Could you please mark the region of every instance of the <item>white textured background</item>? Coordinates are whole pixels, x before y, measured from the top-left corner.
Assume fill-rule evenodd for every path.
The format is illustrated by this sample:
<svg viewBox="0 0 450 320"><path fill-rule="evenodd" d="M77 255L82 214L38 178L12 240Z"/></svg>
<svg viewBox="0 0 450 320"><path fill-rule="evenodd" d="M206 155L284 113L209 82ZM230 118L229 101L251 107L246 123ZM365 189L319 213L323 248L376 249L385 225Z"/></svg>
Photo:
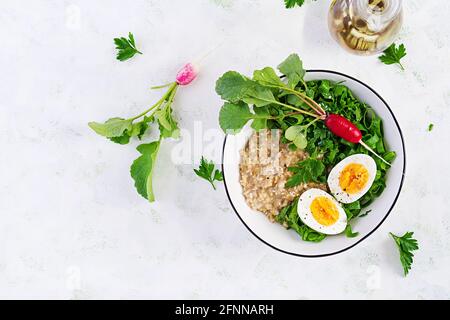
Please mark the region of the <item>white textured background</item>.
<svg viewBox="0 0 450 320"><path fill-rule="evenodd" d="M450 191L449 156L450 122L450 1L405 0L405 24L399 37L408 49L404 73L394 66L381 65L375 57L363 58L351 56L337 47L328 34L326 22L328 1L322 0L294 10L285 10L281 0L136 0L12 1L0 0L0 192L0 298L58 298L62 299L133 298L284 298L297 299L326 298L450 298ZM206 128L216 128L220 101L214 92L214 80L229 68L245 72L267 65L276 65L291 52L298 52L308 68L332 69L355 76L376 89L392 107L402 127L407 145L407 175L403 192L394 211L381 228L364 242L347 252L334 257L312 260L297 258L278 253L261 243L248 232L232 211L222 186L214 193L207 183L194 177L192 165L174 166L169 161L173 142L164 143L156 170L155 185L158 202L151 205L137 195L128 171L132 161L137 155L134 146L117 146L95 135L86 125L88 121L135 114L156 99L160 93L148 91L149 86L170 81L181 65L221 41L224 45L207 59L199 79L191 86L179 92L175 106L182 128L192 129L194 120L201 120ZM412 272L404 279L393 242L388 237L388 231L401 233L412 229L421 243ZM133 31L144 55L123 63L116 61L112 38ZM429 134L426 128L431 121L436 128Z"/></svg>

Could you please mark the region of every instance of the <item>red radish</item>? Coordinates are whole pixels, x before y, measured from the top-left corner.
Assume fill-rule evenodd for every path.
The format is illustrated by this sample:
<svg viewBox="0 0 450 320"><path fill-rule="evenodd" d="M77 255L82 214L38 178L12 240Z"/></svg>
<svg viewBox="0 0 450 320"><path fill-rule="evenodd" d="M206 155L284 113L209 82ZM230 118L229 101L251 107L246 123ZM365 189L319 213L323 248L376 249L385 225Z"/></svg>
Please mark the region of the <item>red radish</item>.
<svg viewBox="0 0 450 320"><path fill-rule="evenodd" d="M362 140L362 134L360 130L354 124L344 117L340 115L334 114L329 114L325 120L325 124L330 131L337 136L343 139L352 143L359 143L370 152L372 153L386 164L390 165L390 163L385 160L380 156L366 144Z"/></svg>
<svg viewBox="0 0 450 320"><path fill-rule="evenodd" d="M362 140L362 134L360 130L354 124L344 117L340 115L334 114L330 114L326 115L326 113L321 106L312 99L305 96L301 99L306 103L306 100L308 100L308 105L312 108L316 115L316 119L324 120L326 126L332 133L341 138L352 143L359 143L366 149L373 154L378 158L385 163L390 166L391 164L385 160L373 150L366 144Z"/></svg>
<svg viewBox="0 0 450 320"><path fill-rule="evenodd" d="M195 66L191 63L188 63L179 71L176 77L176 83L183 86L188 85L197 77L197 70Z"/></svg>
<svg viewBox="0 0 450 320"><path fill-rule="evenodd" d="M360 130L352 123L344 117L336 114L329 114L325 120L325 124L333 134L346 140L353 143L359 143L362 139L362 134Z"/></svg>

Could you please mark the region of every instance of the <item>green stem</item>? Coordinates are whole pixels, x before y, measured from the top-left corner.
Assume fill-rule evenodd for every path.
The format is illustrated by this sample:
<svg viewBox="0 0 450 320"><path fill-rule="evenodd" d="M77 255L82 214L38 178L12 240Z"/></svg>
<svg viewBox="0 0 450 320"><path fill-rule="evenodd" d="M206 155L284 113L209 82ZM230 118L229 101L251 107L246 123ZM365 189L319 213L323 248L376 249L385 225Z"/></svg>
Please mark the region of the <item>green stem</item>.
<svg viewBox="0 0 450 320"><path fill-rule="evenodd" d="M308 129L309 127L310 126L319 120L322 120L319 118L317 118L313 120L306 125L304 126L304 130Z"/></svg>
<svg viewBox="0 0 450 320"><path fill-rule="evenodd" d="M304 102L320 116L324 116L326 113L320 105L318 104L312 99L305 94L289 88L287 87L278 86L274 85L266 85L266 86L279 89L284 90L291 93L295 95L299 98Z"/></svg>
<svg viewBox="0 0 450 320"><path fill-rule="evenodd" d="M154 86L150 88L153 90L160 89L168 87L172 85L173 85L173 83L169 83L167 84L162 85L158 86Z"/></svg>
<svg viewBox="0 0 450 320"><path fill-rule="evenodd" d="M157 103L152 106L148 109L134 117L127 119L133 121L145 115L149 112L158 107L171 96L173 91L176 91L176 89L178 86L176 82L175 82L173 83L172 83L169 89Z"/></svg>
<svg viewBox="0 0 450 320"><path fill-rule="evenodd" d="M322 107L318 104L312 99L305 94L289 88L285 88L286 91L290 92L298 97L304 102L317 113L321 114L319 115L324 115L326 114Z"/></svg>
<svg viewBox="0 0 450 320"><path fill-rule="evenodd" d="M305 88L305 90L309 90L308 89L307 83L303 80L301 80L301 82Z"/></svg>
<svg viewBox="0 0 450 320"><path fill-rule="evenodd" d="M299 109L290 105L276 101L271 101L272 103L280 105L285 107L296 111L303 114L311 116L318 119L321 119L321 115L319 115L300 109Z"/></svg>
<svg viewBox="0 0 450 320"><path fill-rule="evenodd" d="M168 99L169 108L171 106L174 100L176 93L178 89L178 85L176 85L173 89Z"/></svg>

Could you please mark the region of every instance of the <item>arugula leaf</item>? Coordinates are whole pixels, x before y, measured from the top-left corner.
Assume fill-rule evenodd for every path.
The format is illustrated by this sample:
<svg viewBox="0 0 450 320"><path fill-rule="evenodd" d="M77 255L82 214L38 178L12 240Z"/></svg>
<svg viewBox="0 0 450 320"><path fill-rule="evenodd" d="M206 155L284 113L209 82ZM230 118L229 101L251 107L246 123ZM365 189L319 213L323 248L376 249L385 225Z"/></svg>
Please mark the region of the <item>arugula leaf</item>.
<svg viewBox="0 0 450 320"><path fill-rule="evenodd" d="M347 219L350 220L356 217L359 217L360 215L361 209L361 205L360 201L356 201L351 203L342 205L347 216Z"/></svg>
<svg viewBox="0 0 450 320"><path fill-rule="evenodd" d="M303 241L314 242L320 242L326 238L326 235L318 232L312 229L306 225L301 225L300 227L296 227L295 229L297 233L301 235Z"/></svg>
<svg viewBox="0 0 450 320"><path fill-rule="evenodd" d="M248 89L253 85L250 79L245 77L239 73L234 71L229 71L217 80L216 85L216 92L220 95L222 99L234 103L236 103L242 99L244 92Z"/></svg>
<svg viewBox="0 0 450 320"><path fill-rule="evenodd" d="M253 114L251 113L248 105L242 102L237 103L235 104L226 102L220 111L219 118L219 123L224 132L227 133L228 130L233 130L235 133L242 129L249 120L253 118Z"/></svg>
<svg viewBox="0 0 450 320"><path fill-rule="evenodd" d="M112 118L103 123L103 124L95 122L91 122L88 124L90 128L94 130L98 134L105 137L109 138L120 137L123 135L126 130L132 130L132 120L128 119L116 118Z"/></svg>
<svg viewBox="0 0 450 320"><path fill-rule="evenodd" d="M211 184L214 189L215 190L216 190L216 186L214 185L214 181L223 181L223 175L221 171L217 169L215 171L215 166L213 162L206 159L202 156L200 165L198 169L193 169L196 174L196 175L206 180Z"/></svg>
<svg viewBox="0 0 450 320"><path fill-rule="evenodd" d="M305 0L284 0L286 8L292 8L296 6L296 5L300 7L303 5Z"/></svg>
<svg viewBox="0 0 450 320"><path fill-rule="evenodd" d="M288 86L293 89L297 86L300 81L302 81L306 72L303 67L303 63L297 54L291 54L287 59L278 66L279 71L283 74L288 78Z"/></svg>
<svg viewBox="0 0 450 320"><path fill-rule="evenodd" d="M428 127L428 131L431 132L433 130L434 126L434 124L430 123Z"/></svg>
<svg viewBox="0 0 450 320"><path fill-rule="evenodd" d="M413 261L414 254L411 252L419 249L418 243L416 239L412 238L414 232L407 232L401 237L397 236L392 233L390 233L396 244L399 250L401 264L402 264L405 276L408 274L411 268Z"/></svg>
<svg viewBox="0 0 450 320"><path fill-rule="evenodd" d="M358 218L364 217L368 215L372 210L367 210L367 211L363 213L358 215Z"/></svg>
<svg viewBox="0 0 450 320"><path fill-rule="evenodd" d="M326 235L320 233L312 229L304 224L299 217L297 212L298 198L289 205L283 208L280 212L275 218L275 221L283 225L289 229L292 229L298 233L301 237L303 241L314 242L319 242L326 238Z"/></svg>
<svg viewBox="0 0 450 320"><path fill-rule="evenodd" d="M325 165L319 160L312 158L308 158L302 161L295 167L290 167L288 171L294 172L294 175L288 179L285 186L288 188L294 187L302 183L320 182L319 178L323 178L323 175L325 171Z"/></svg>
<svg viewBox="0 0 450 320"><path fill-rule="evenodd" d="M350 224L347 224L347 225L344 232L345 232L346 236L349 238L353 238L358 236L359 234L359 232L354 232L353 233L352 228Z"/></svg>
<svg viewBox="0 0 450 320"><path fill-rule="evenodd" d="M152 176L155 163L158 152L159 151L160 141L156 141L149 144L143 144L138 146L137 149L142 155L134 161L131 167L130 171L131 175L135 182L135 186L139 194L143 197L147 199L151 202L154 202L155 200L152 183Z"/></svg>
<svg viewBox="0 0 450 320"><path fill-rule="evenodd" d="M127 60L131 58L136 54L142 54L136 47L134 37L132 33L130 32L127 39L124 37L118 38L114 38L114 42L118 51L116 58L118 60L123 61Z"/></svg>
<svg viewBox="0 0 450 320"><path fill-rule="evenodd" d="M384 52L383 50L383 55L379 57L380 61L387 65L396 64L400 66L403 71L405 69L404 68L400 61L402 58L406 56L406 49L404 45L403 44L399 44L398 49L394 43L388 47Z"/></svg>

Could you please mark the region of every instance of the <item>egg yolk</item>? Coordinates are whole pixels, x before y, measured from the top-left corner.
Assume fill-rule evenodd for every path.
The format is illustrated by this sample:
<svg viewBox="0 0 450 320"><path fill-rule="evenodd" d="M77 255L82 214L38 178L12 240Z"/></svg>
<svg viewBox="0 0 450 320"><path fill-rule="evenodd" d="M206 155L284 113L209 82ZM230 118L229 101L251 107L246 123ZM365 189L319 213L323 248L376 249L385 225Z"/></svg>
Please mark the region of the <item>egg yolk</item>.
<svg viewBox="0 0 450 320"><path fill-rule="evenodd" d="M366 185L369 179L369 173L365 166L361 164L353 163L346 166L342 171L339 178L339 182L341 189L350 194L355 194L360 192Z"/></svg>
<svg viewBox="0 0 450 320"><path fill-rule="evenodd" d="M324 226L329 226L335 224L339 217L339 212L337 207L332 200L328 198L323 196L319 196L314 199L311 204L310 207L311 212L315 220L319 223Z"/></svg>

